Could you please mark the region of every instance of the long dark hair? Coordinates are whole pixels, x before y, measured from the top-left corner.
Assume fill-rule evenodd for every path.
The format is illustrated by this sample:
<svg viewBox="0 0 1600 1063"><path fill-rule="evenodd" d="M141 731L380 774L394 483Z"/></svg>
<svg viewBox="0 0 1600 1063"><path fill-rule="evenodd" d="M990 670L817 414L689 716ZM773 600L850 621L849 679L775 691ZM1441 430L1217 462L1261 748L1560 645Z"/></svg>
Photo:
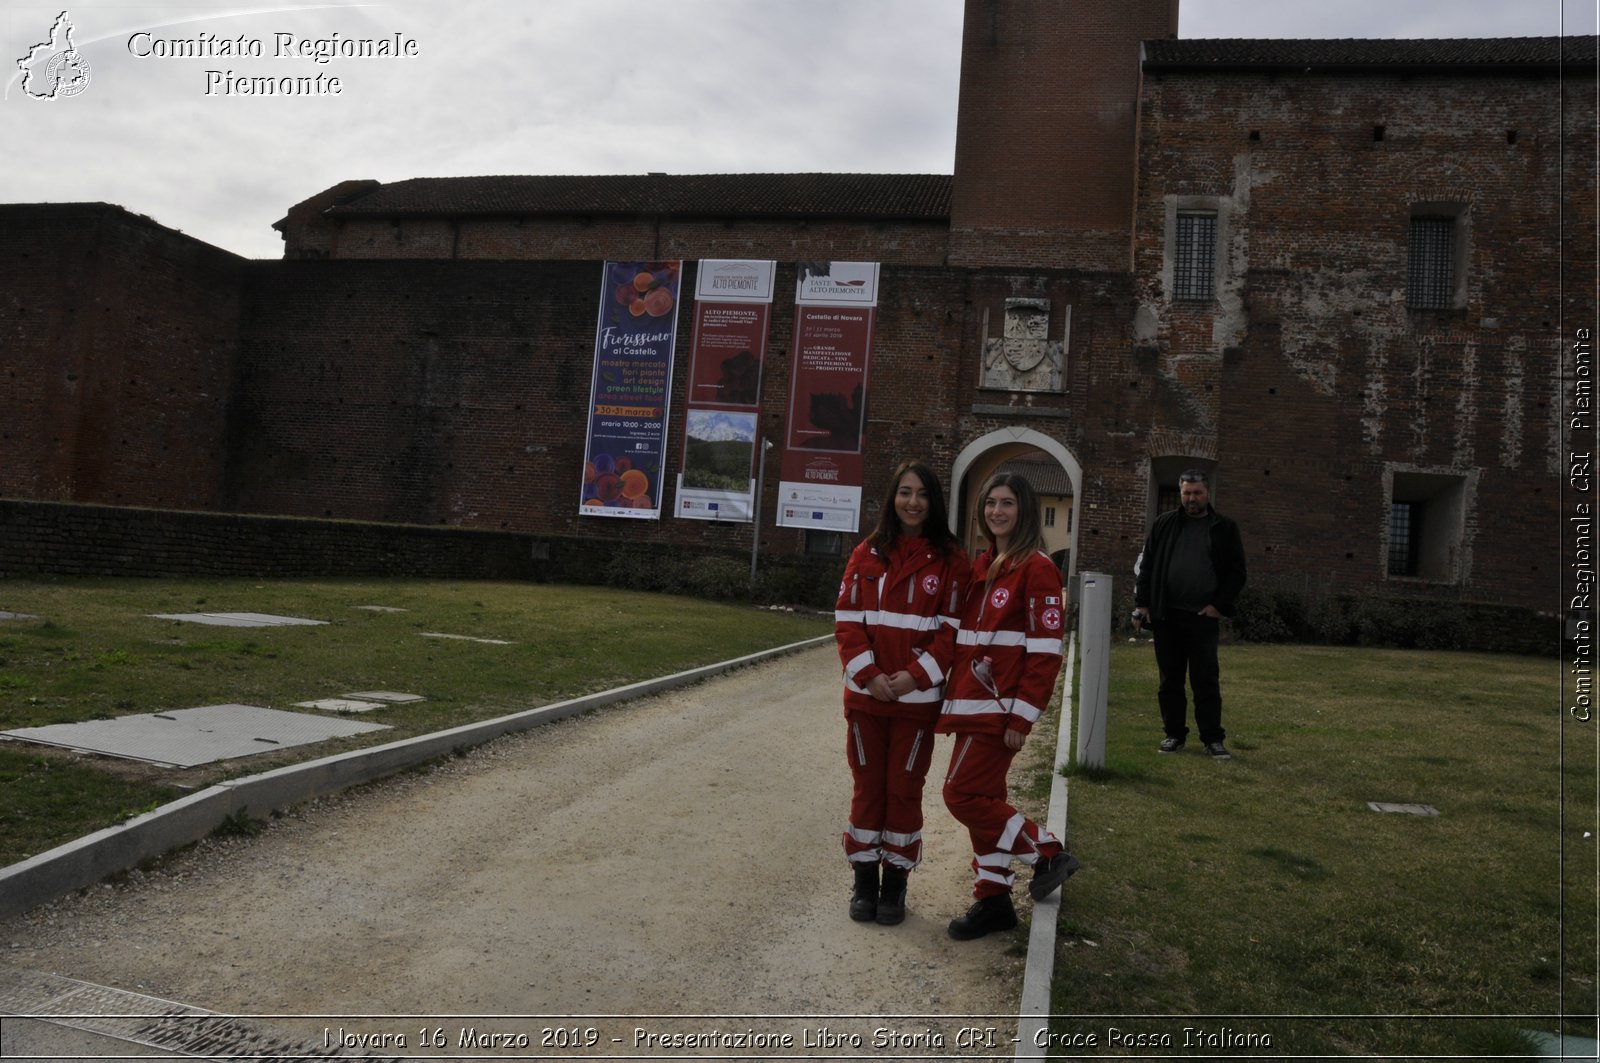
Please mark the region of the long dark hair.
<svg viewBox="0 0 1600 1063"><path fill-rule="evenodd" d="M868 538L873 548L880 556L887 557L896 538L904 533L904 527L894 504L899 485L905 474L912 473L920 480L928 495L928 511L922 527L922 535L934 549L947 553L957 541L949 527L947 506L938 476L925 463L915 460L903 462L896 467L890 479L885 499L881 507L878 522Z"/></svg>
<svg viewBox="0 0 1600 1063"><path fill-rule="evenodd" d="M991 477L984 487L978 499L980 530L992 549L997 549L997 554L988 568L987 582L992 582L996 575L1012 563L1044 548L1043 530L1037 494L1027 478L1017 473L1000 472ZM994 537L982 515L984 503L992 492L998 487L1008 487L1015 495L1018 502L1017 522L1006 549L999 553Z"/></svg>

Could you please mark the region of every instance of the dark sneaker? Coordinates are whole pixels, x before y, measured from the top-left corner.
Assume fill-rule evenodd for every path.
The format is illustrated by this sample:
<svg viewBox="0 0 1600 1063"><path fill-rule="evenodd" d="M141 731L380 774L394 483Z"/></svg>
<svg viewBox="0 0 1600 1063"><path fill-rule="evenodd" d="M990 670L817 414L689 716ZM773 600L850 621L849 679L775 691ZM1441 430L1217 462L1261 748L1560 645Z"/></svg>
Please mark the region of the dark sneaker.
<svg viewBox="0 0 1600 1063"><path fill-rule="evenodd" d="M877 919L880 889L878 862L856 864L854 870L855 878L853 891L849 907L849 915L852 920L860 922L873 922Z"/></svg>
<svg viewBox="0 0 1600 1063"><path fill-rule="evenodd" d="M1217 741L1205 744L1205 750L1208 755L1215 759L1231 759L1231 755L1222 741Z"/></svg>
<svg viewBox="0 0 1600 1063"><path fill-rule="evenodd" d="M1158 751L1162 753L1175 753L1182 750L1185 745L1185 740L1181 738L1168 737L1163 739L1158 747Z"/></svg>
<svg viewBox="0 0 1600 1063"><path fill-rule="evenodd" d="M965 914L951 921L948 927L948 935L955 940L972 940L994 932L1012 929L1019 924L1009 892L983 898L971 905Z"/></svg>
<svg viewBox="0 0 1600 1063"><path fill-rule="evenodd" d="M1042 901L1058 888L1073 874L1081 868L1081 863L1067 851L1063 850L1048 860L1037 863L1033 877L1028 888L1030 896L1036 901Z"/></svg>

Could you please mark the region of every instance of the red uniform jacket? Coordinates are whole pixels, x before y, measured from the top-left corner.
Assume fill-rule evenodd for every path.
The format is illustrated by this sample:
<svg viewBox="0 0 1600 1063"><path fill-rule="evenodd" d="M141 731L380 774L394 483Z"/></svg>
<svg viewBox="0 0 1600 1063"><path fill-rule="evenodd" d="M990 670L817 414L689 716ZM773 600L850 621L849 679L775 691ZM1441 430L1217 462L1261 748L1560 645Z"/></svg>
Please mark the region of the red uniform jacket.
<svg viewBox="0 0 1600 1063"><path fill-rule="evenodd" d="M936 730L940 732L986 732L999 734L1008 728L1027 733L1049 705L1062 664L1064 609L1063 586L1057 566L1042 551L1013 563L984 587L994 551L984 551L974 564L958 628L956 653L945 688L946 698ZM972 666L987 657L997 695L986 687Z"/></svg>
<svg viewBox="0 0 1600 1063"><path fill-rule="evenodd" d="M933 722L943 698L942 687L954 650L956 618L970 565L964 552L955 544L943 555L922 538L901 536L894 541L887 560L874 552L869 541L862 541L850 555L836 605L836 638L844 672L844 709ZM904 670L913 675L918 688L897 701L883 702L866 693L866 686L877 674L892 674Z"/></svg>

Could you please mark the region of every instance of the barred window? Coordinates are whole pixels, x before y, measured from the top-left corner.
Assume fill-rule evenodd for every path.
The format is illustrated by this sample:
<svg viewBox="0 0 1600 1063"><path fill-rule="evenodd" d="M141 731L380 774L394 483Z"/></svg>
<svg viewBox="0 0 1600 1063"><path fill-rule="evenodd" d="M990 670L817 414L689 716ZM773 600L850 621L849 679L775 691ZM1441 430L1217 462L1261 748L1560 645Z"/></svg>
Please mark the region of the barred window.
<svg viewBox="0 0 1600 1063"><path fill-rule="evenodd" d="M1455 219L1451 217L1418 216L1411 219L1408 273L1408 305L1414 309L1450 309L1454 303L1455 281Z"/></svg>
<svg viewBox="0 0 1600 1063"><path fill-rule="evenodd" d="M1181 504L1180 489L1176 484L1163 484L1158 487L1156 509L1158 515L1180 508Z"/></svg>
<svg viewBox="0 0 1600 1063"><path fill-rule="evenodd" d="M1179 300L1211 301L1215 294L1215 250L1217 226L1217 215L1213 212L1179 212L1176 217L1176 225L1174 249L1173 298Z"/></svg>
<svg viewBox="0 0 1600 1063"><path fill-rule="evenodd" d="M1417 558L1413 546L1413 502L1393 501L1391 507L1388 564L1388 575L1408 576L1417 574Z"/></svg>

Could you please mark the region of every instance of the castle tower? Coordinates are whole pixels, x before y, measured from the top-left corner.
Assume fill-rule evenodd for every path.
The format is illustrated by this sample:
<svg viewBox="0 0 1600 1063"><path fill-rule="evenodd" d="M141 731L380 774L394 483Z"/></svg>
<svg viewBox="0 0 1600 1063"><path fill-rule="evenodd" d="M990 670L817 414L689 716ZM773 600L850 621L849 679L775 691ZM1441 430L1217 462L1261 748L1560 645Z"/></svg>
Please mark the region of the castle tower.
<svg viewBox="0 0 1600 1063"><path fill-rule="evenodd" d="M1179 0L966 0L952 202L950 262L959 266L1009 265L1126 272L1130 267L1141 40L1176 37Z"/></svg>

